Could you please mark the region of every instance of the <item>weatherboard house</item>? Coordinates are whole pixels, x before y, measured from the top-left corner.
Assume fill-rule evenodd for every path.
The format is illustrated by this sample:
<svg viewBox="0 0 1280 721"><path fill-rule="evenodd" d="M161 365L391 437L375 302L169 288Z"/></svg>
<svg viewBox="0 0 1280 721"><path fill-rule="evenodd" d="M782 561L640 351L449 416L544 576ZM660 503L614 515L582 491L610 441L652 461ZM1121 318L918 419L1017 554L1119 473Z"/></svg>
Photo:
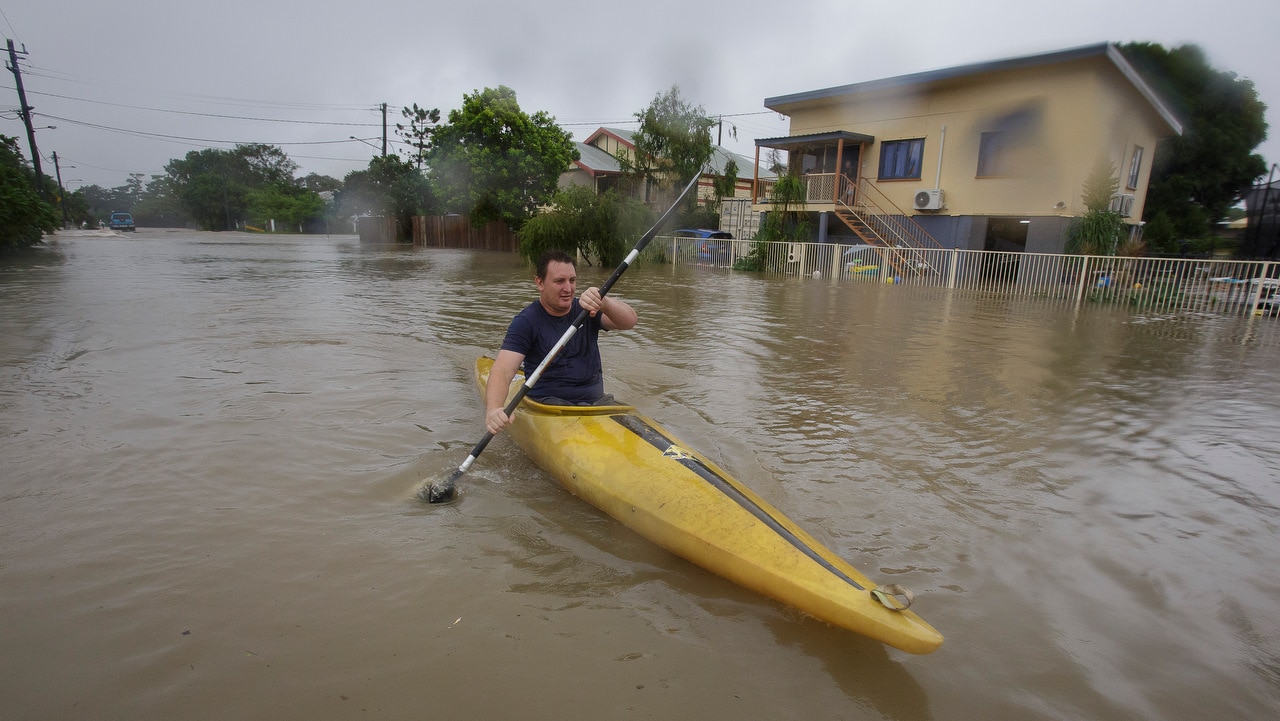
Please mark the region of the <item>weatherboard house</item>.
<svg viewBox="0 0 1280 721"><path fill-rule="evenodd" d="M762 156L785 155L788 171L801 177L807 195L804 206L818 241L1054 253L1062 251L1071 220L1085 212L1081 188L1099 160L1111 164L1119 184L1112 205L1138 233L1155 147L1161 138L1182 133L1180 122L1113 44L1108 43L766 98L764 106L790 118L790 136L756 140L756 168ZM773 206L775 180L758 176L753 182L752 212L763 213Z"/></svg>
<svg viewBox="0 0 1280 721"><path fill-rule="evenodd" d="M633 131L616 128L601 127L581 142L575 144L581 158L572 162L569 169L560 176L559 187L566 188L576 184L593 188L599 194L624 183L625 177L618 158L632 158L635 148ZM714 146L705 172L699 182L698 197L704 200L714 197L713 180L727 172L730 161L737 167L736 197L750 198L754 176L770 180L775 177L766 171L755 172L751 159L718 146ZM633 191L642 200L649 202L652 188L637 188Z"/></svg>

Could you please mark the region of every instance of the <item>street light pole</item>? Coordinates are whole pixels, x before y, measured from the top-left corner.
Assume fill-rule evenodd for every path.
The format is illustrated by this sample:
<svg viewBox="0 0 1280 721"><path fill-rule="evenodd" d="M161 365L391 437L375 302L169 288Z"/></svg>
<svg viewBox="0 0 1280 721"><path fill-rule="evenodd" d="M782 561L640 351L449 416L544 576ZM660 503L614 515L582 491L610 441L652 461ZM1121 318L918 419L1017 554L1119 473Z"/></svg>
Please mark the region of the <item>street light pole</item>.
<svg viewBox="0 0 1280 721"><path fill-rule="evenodd" d="M349 139L357 141L367 145L375 150L379 150L379 147L370 142L366 139L359 138L355 136L349 136ZM385 149L382 154L385 158Z"/></svg>

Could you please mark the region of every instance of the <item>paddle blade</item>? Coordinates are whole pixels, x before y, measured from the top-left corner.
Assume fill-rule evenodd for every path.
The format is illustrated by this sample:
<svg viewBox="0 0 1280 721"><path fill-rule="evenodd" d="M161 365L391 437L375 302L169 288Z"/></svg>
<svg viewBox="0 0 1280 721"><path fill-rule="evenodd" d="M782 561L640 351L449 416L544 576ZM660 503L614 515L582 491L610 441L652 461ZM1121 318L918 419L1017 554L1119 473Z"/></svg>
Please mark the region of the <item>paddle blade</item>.
<svg viewBox="0 0 1280 721"><path fill-rule="evenodd" d="M433 504L438 504L451 502L457 498L457 489L456 482L464 474L463 470L457 469L449 477L442 481L434 483L418 492L419 498Z"/></svg>

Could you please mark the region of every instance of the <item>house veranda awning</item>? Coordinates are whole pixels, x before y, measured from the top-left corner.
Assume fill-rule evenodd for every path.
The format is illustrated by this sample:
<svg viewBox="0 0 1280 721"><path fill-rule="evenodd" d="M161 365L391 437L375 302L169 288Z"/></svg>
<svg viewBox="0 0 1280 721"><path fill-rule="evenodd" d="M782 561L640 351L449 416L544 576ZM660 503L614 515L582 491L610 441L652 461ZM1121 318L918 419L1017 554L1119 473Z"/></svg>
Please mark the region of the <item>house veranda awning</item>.
<svg viewBox="0 0 1280 721"><path fill-rule="evenodd" d="M831 131L833 132L759 139L755 140L756 148L764 147L790 151L800 150L807 147L836 145L842 139L846 145L853 144L872 144L876 140L873 136L845 131Z"/></svg>

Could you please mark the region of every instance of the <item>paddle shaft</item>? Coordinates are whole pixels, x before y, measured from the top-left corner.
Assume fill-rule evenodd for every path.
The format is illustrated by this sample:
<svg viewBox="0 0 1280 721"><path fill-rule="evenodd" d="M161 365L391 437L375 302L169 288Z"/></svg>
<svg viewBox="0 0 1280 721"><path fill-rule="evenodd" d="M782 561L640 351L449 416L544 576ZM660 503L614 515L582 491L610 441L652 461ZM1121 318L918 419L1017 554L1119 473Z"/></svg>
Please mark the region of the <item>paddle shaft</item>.
<svg viewBox="0 0 1280 721"><path fill-rule="evenodd" d="M527 375L521 387L504 408L504 414L510 417L539 379L544 371L581 327L591 313L583 308L569 327L533 372ZM690 191L696 185L701 173L697 173L671 205L657 221L641 238L599 290L602 300L622 275L657 234L662 225L670 218ZM455 493L454 485L459 477L466 472L495 436L492 432L487 432L454 473L441 484L430 486L427 501L435 503L451 500Z"/></svg>

